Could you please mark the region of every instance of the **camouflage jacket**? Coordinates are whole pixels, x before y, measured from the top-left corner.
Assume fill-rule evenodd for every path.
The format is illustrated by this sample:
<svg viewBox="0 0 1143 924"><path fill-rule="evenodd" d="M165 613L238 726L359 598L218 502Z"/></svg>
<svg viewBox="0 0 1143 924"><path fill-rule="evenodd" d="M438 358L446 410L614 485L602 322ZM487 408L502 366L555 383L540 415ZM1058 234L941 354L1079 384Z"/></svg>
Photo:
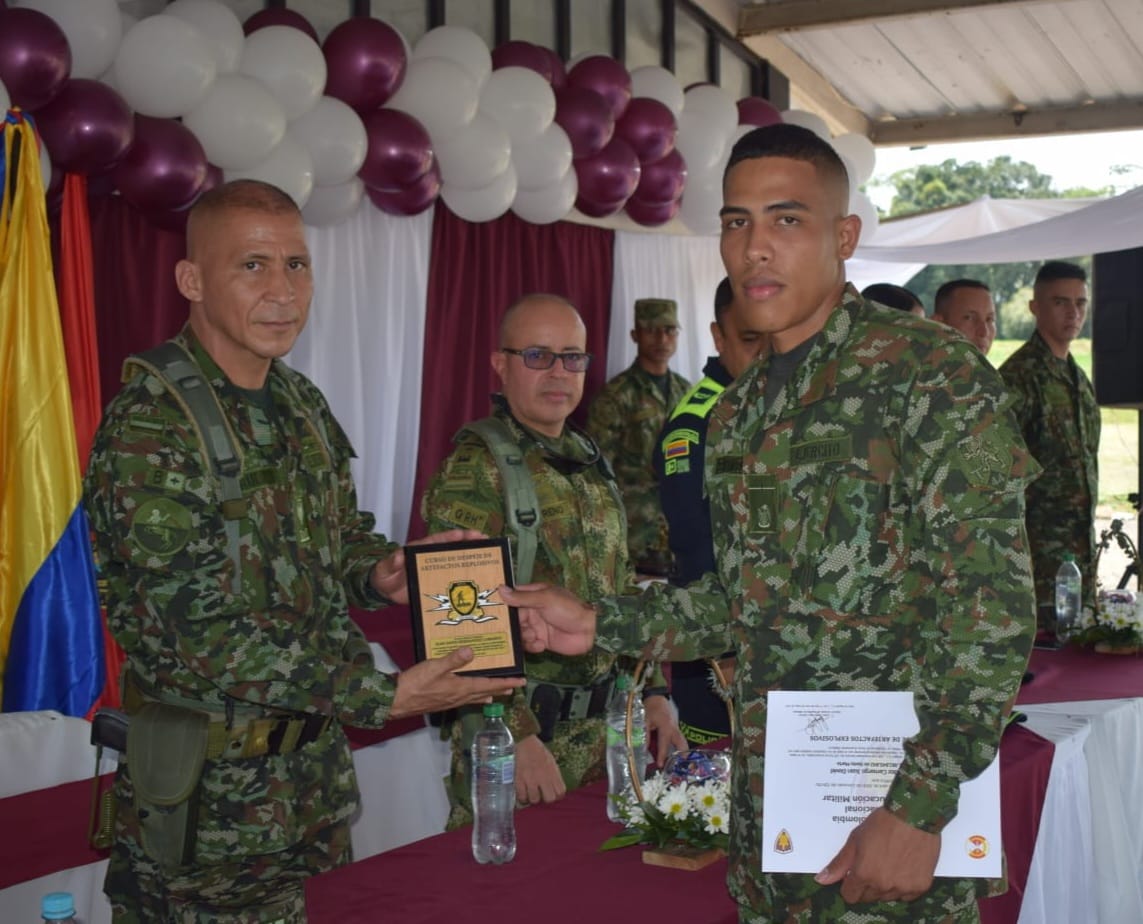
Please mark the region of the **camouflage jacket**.
<svg viewBox="0 0 1143 924"><path fill-rule="evenodd" d="M1053 606L1055 576L1065 552L1072 552L1082 572L1084 601L1090 605L1095 593L1094 556L1094 519L1098 493L1098 459L1101 419L1092 384L1070 353L1066 360L1057 359L1037 332L1001 366L1000 373L1015 399L1015 410L1028 449L1043 468L1043 475L1028 487L1026 494L1026 521L1031 547L1038 603Z"/></svg>
<svg viewBox="0 0 1143 924"><path fill-rule="evenodd" d="M186 327L175 340L189 350L218 397L241 454L245 511L240 520L241 575L234 572L215 474L205 469L196 433L175 397L150 373L137 373L107 408L92 449L85 485L85 504L93 527L97 559L106 580L108 622L133 671L148 688L196 701L214 713L236 703L244 713L268 708L331 714L343 723L379 727L387 717L395 691L394 679L374 669L365 639L347 614L347 603L373 609L383 603L367 583L370 569L395 546L373 531L373 516L359 511L348 462L353 452L319 391L302 376L276 361L268 376L264 403L231 385ZM314 811L344 818L355 808L357 796L347 742L335 725L334 747L246 761L207 762L200 838L218 835L220 851L236 849L231 827L257 851L271 851L294 841ZM233 792L275 794L245 799L241 811L235 810ZM300 797L315 792L318 804L306 806ZM210 794L232 807L214 809ZM211 855L200 842L199 857Z"/></svg>
<svg viewBox="0 0 1143 924"><path fill-rule="evenodd" d="M614 485L603 463L591 461L596 449L583 436L568 428L558 440L543 437L522 426L501 406L493 415L506 422L517 440L536 489L542 517L532 581L561 585L586 598L634 591L634 575L627 558L625 521ZM505 503L501 475L490 450L478 435L462 431L451 454L443 461L422 498L422 515L430 532L461 527L479 530L490 536L508 535L514 554L516 537L505 527ZM575 685L590 685L607 676L615 662L615 655L598 649L576 658L549 654L526 654L525 666L528 679ZM539 727L522 693L515 693L505 717L514 738L537 734Z"/></svg>
<svg viewBox="0 0 1143 924"><path fill-rule="evenodd" d="M655 585L640 597L599 601L599 645L660 658L689 659L735 648L739 662L733 684L738 733L734 739L730 887L738 901L774 921L933 921L972 905L977 881L940 879L917 902L864 905L849 914L837 887L820 887L810 877L760 873L760 832L767 690L913 690L921 730L910 741L884 805L906 822L935 833L955 814L960 782L977 776L996 755L1006 710L1019 688L1034 633L1032 585L1023 516L1023 488L1039 468L1025 449L1002 382L967 341L937 324L866 305L850 286L801 365L768 408L763 399L768 362L757 362L724 394L709 423L705 484L711 501L717 572L686 588Z"/></svg>
<svg viewBox="0 0 1143 924"><path fill-rule="evenodd" d="M667 416L689 389L690 383L680 375L669 371L668 393L666 397L652 378L637 362L609 381L591 403L587 428L612 466L622 495L628 523L628 547L633 564L637 567L644 562L666 571L670 562L667 526L660 504L657 479L652 460L655 445Z"/></svg>

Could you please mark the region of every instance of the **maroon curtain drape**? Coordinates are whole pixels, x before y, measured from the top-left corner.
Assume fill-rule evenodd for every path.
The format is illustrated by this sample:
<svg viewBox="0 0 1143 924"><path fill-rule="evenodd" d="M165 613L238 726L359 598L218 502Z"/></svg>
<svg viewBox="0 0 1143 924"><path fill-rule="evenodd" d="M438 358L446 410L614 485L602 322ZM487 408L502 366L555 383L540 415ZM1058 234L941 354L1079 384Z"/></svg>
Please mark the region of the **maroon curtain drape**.
<svg viewBox="0 0 1143 924"><path fill-rule="evenodd" d="M520 296L535 292L550 292L567 298L576 305L586 325L588 350L596 356L587 374L584 399L576 416L581 422L591 397L604 384L612 286L614 231L562 222L546 225L530 225L510 213L492 222L476 224L461 220L438 202L433 227L428 286L419 439L414 508L409 531L411 539L425 534L419 510L420 498L429 479L451 447L451 437L466 422L486 416L490 410L489 396L498 386L488 358L497 347L498 323L505 309Z"/></svg>
<svg viewBox="0 0 1143 924"><path fill-rule="evenodd" d="M187 303L179 293L174 280L174 266L185 255L185 232L159 229L119 197L95 195L89 198L101 391L105 405L119 392L122 361L132 353L146 349L170 337L180 329L187 317Z"/></svg>

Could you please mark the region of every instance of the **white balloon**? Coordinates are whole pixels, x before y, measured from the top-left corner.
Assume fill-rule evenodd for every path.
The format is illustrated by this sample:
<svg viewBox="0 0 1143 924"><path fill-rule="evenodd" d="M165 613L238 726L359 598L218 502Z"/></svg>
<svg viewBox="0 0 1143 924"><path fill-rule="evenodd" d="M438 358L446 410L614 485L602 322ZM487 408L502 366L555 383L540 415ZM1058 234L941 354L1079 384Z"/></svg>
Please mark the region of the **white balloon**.
<svg viewBox="0 0 1143 924"><path fill-rule="evenodd" d="M663 67L655 66L643 66L630 71L632 83L632 98L640 97L655 99L668 107L676 117L683 111L685 100L683 88L673 73Z"/></svg>
<svg viewBox="0 0 1143 924"><path fill-rule="evenodd" d="M106 71L114 59L123 35L117 0L14 0L7 5L37 10L54 20L66 37L71 50L71 77L94 79Z"/></svg>
<svg viewBox="0 0 1143 924"><path fill-rule="evenodd" d="M217 70L216 62L208 41L197 28L176 17L160 14L142 19L124 35L113 65L113 83L129 106L141 114L156 117L173 117L182 116L202 103L214 82Z"/></svg>
<svg viewBox="0 0 1143 924"><path fill-rule="evenodd" d="M733 130L724 133L708 113L685 108L678 118L678 129L675 146L686 162L689 171L705 172L715 169L724 155Z"/></svg>
<svg viewBox="0 0 1143 924"><path fill-rule="evenodd" d="M479 110L494 119L507 133L513 145L535 139L552 124L556 109L555 95L549 82L530 68L511 66L493 71L479 93Z"/></svg>
<svg viewBox="0 0 1143 924"><path fill-rule="evenodd" d="M686 90L683 111L684 116L689 112L698 112L709 118L724 141L732 136L738 125L738 112L736 100L729 92L715 85L702 84Z"/></svg>
<svg viewBox="0 0 1143 924"><path fill-rule="evenodd" d="M250 77L238 74L226 74L218 77L202 102L184 116L184 123L195 135L203 146L209 161L226 170L246 170L265 160L283 139L286 129L286 117L281 105L261 83Z"/></svg>
<svg viewBox="0 0 1143 924"><path fill-rule="evenodd" d="M569 168L558 182L542 189L530 189L518 188L511 210L522 219L534 224L548 224L565 218L574 206L578 191L578 180L574 169Z"/></svg>
<svg viewBox="0 0 1143 924"><path fill-rule="evenodd" d="M853 191L850 196L849 211L860 218L862 223L860 238L863 243L870 244L879 226L879 216L875 205L867 195L858 191Z"/></svg>
<svg viewBox="0 0 1143 924"><path fill-rule="evenodd" d="M517 173L519 188L529 190L545 189L559 182L571 166L573 159L573 152L570 140L562 127L554 122L535 140L512 145L512 160Z"/></svg>
<svg viewBox="0 0 1143 924"><path fill-rule="evenodd" d="M238 68L239 72L260 80L282 105L288 119L296 118L312 109L321 97L326 84L327 72L326 61L318 44L301 30L292 27L277 25L256 30L246 40Z"/></svg>
<svg viewBox="0 0 1143 924"><path fill-rule="evenodd" d="M831 134L825 120L817 114L803 110L789 109L782 112L783 123L795 125L805 128L813 132L826 141L831 141Z"/></svg>
<svg viewBox="0 0 1143 924"><path fill-rule="evenodd" d="M418 41L413 52L413 59L444 58L462 67L479 89L488 78L492 70L491 54L483 39L470 29L454 26L443 25L426 32Z"/></svg>
<svg viewBox="0 0 1143 924"><path fill-rule="evenodd" d="M719 213L722 206L722 192L721 173L710 171L697 173L689 168L687 180L680 205L679 217L691 232L698 234L714 234L719 232L721 227Z"/></svg>
<svg viewBox="0 0 1143 924"><path fill-rule="evenodd" d="M847 155L837 152L839 158L842 162L845 168L848 180L850 192L857 191L859 184L856 178L856 169L852 161Z"/></svg>
<svg viewBox="0 0 1143 924"><path fill-rule="evenodd" d="M161 9L164 14L176 16L199 29L207 40L215 57L218 73L232 73L237 70L243 52L244 38L243 27L236 14L228 7L217 0L174 0Z"/></svg>
<svg viewBox="0 0 1143 924"><path fill-rule="evenodd" d="M450 210L459 217L471 222L486 222L494 219L505 213L514 201L517 191L517 181L515 171L510 162L507 169L488 185L480 189L466 189L451 186L442 182L441 197Z"/></svg>
<svg viewBox="0 0 1143 924"><path fill-rule="evenodd" d="M851 176L851 182L854 187L865 183L870 179L874 171L876 158L876 150L872 142L864 135L857 133L847 133L832 139L831 143L839 155L849 158L849 162L853 165L855 171Z"/></svg>
<svg viewBox="0 0 1143 924"><path fill-rule="evenodd" d="M368 138L360 116L346 103L333 97L322 96L313 108L289 123L287 133L309 151L313 163L315 184L323 188L343 184L355 176L365 160L368 147Z"/></svg>
<svg viewBox="0 0 1143 924"><path fill-rule="evenodd" d="M223 170L227 181L237 179L255 179L274 185L288 194L301 209L306 205L313 188L313 166L309 154L302 145L287 136L262 160L248 168Z"/></svg>
<svg viewBox="0 0 1143 924"><path fill-rule="evenodd" d="M477 84L459 64L446 58L415 58L409 62L403 83L387 103L387 107L403 111L419 120L429 133L434 144L451 138L472 121L477 111L479 98Z"/></svg>
<svg viewBox="0 0 1143 924"><path fill-rule="evenodd" d="M440 168L442 184L468 189L479 189L487 186L504 172L510 163L511 153L511 143L507 133L498 123L486 114L478 112L471 123L454 136L434 147Z"/></svg>
<svg viewBox="0 0 1143 924"><path fill-rule="evenodd" d="M330 186L319 186L315 185L307 202L301 211L305 223L310 226L321 227L337 224L351 217L358 209L364 196L365 185L358 177L354 177L347 182Z"/></svg>

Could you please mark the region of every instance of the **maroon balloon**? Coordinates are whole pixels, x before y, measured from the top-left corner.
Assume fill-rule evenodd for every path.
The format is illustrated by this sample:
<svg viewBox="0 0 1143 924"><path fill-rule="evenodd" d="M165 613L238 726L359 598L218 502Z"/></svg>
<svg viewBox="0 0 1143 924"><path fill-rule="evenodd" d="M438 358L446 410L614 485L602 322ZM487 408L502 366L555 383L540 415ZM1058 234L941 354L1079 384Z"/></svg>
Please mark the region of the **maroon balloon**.
<svg viewBox="0 0 1143 924"><path fill-rule="evenodd" d="M529 42L517 40L513 40L500 44L491 54L493 70L511 66L525 67L538 73L551 84L553 73L552 57L547 50Z"/></svg>
<svg viewBox="0 0 1143 924"><path fill-rule="evenodd" d="M134 124L131 110L119 94L104 84L94 80L78 78L69 80L51 102L36 113L37 124L54 162L67 171L98 175L109 170L125 155L133 140Z"/></svg>
<svg viewBox="0 0 1143 924"><path fill-rule="evenodd" d="M628 71L620 62L604 55L593 55L580 60L567 74L568 85L579 87L597 92L606 100L614 118L619 119L627 109L632 95L632 81Z"/></svg>
<svg viewBox="0 0 1143 924"><path fill-rule="evenodd" d="M327 81L324 94L340 99L360 113L374 109L388 101L402 83L407 69L407 57L404 44L399 34L390 25L371 17L354 17L342 22L329 33L322 47L327 66Z"/></svg>
<svg viewBox="0 0 1143 924"><path fill-rule="evenodd" d="M149 117L136 113L134 117L134 140L126 154L113 170L114 181L124 199L144 211L166 211L184 209L196 198L207 178L208 164L204 149L194 134L181 123L172 119Z"/></svg>
<svg viewBox="0 0 1143 924"><path fill-rule="evenodd" d="M677 132L677 125L673 112L662 102L649 98L634 98L630 103L624 115L617 121L615 135L629 143L643 165L659 161L674 149Z"/></svg>
<svg viewBox="0 0 1143 924"><path fill-rule="evenodd" d="M401 190L384 190L366 187L366 193L375 206L389 214L408 216L419 214L431 206L439 196L441 185L439 168L434 158L431 168L421 179Z"/></svg>
<svg viewBox="0 0 1143 924"><path fill-rule="evenodd" d="M284 8L269 8L258 11L247 18L243 24L244 35L248 35L266 26L282 25L298 29L306 34L320 45L318 33L306 17L296 11Z"/></svg>
<svg viewBox="0 0 1143 924"><path fill-rule="evenodd" d="M597 156L572 163L578 178L578 194L580 199L600 205L626 201L634 192L640 179L641 167L633 149L623 139L613 138Z"/></svg>
<svg viewBox="0 0 1143 924"><path fill-rule="evenodd" d="M758 127L764 127L783 122L781 112L767 100L760 97L747 97L737 101L737 105L740 125L750 125Z"/></svg>
<svg viewBox="0 0 1143 924"><path fill-rule="evenodd" d="M635 192L632 197L638 199L645 205L665 205L680 198L684 190L687 174L687 167L681 154L676 150L672 150L667 156L656 162L643 165L639 182Z"/></svg>
<svg viewBox="0 0 1143 924"><path fill-rule="evenodd" d="M0 11L0 80L8 91L12 106L34 111L47 104L62 88L69 78L72 62L69 44L62 30L49 16L36 10L21 8Z"/></svg>
<svg viewBox="0 0 1143 924"><path fill-rule="evenodd" d="M553 89L558 90L567 86L567 72L563 61L558 54L554 50L547 48L541 49L548 55L551 67L551 82Z"/></svg>
<svg viewBox="0 0 1143 924"><path fill-rule="evenodd" d="M633 197L626 202L625 209L628 215L640 225L652 227L664 224L676 216L680 208L680 202L676 201L660 204L652 204L644 203Z"/></svg>
<svg viewBox="0 0 1143 924"><path fill-rule="evenodd" d="M575 204L576 209L586 216L597 218L603 218L616 214L624 208L627 200L619 199L608 202L596 202L586 198L581 192L577 197Z"/></svg>
<svg viewBox="0 0 1143 924"><path fill-rule="evenodd" d="M199 191L196 201L198 197L222 184L225 180L223 169L212 163L207 163L207 176Z"/></svg>
<svg viewBox="0 0 1143 924"><path fill-rule="evenodd" d="M557 105L555 120L566 132L571 143L574 159L588 158L598 154L612 139L615 129L615 122L607 103L597 92L579 87L568 86L555 92Z"/></svg>
<svg viewBox="0 0 1143 924"><path fill-rule="evenodd" d="M389 109L376 109L361 116L368 140L366 156L358 174L368 187L396 192L418 182L434 165L434 153L428 132L416 118L401 111Z"/></svg>

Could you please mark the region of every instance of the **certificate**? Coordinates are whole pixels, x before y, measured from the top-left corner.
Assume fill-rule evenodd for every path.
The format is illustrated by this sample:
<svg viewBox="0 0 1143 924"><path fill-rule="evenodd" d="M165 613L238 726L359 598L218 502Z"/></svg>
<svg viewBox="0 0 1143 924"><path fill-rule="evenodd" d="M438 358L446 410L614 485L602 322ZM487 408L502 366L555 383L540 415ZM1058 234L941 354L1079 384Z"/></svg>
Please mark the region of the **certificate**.
<svg viewBox="0 0 1143 924"><path fill-rule="evenodd" d="M904 756L902 742L920 730L911 692L809 692L771 691L768 695L762 827L762 868L764 872L818 873L843 846L851 830L881 804ZM961 784L957 816L944 828L935 876L999 878L1002 871L998 758L978 778Z"/></svg>
<svg viewBox="0 0 1143 924"><path fill-rule="evenodd" d="M518 613L499 597L499 586L512 584L510 552L506 537L438 544L406 546L405 555L416 660L442 657L461 647L471 647L475 656L470 665L457 674L485 676L520 676L524 675L523 656Z"/></svg>

